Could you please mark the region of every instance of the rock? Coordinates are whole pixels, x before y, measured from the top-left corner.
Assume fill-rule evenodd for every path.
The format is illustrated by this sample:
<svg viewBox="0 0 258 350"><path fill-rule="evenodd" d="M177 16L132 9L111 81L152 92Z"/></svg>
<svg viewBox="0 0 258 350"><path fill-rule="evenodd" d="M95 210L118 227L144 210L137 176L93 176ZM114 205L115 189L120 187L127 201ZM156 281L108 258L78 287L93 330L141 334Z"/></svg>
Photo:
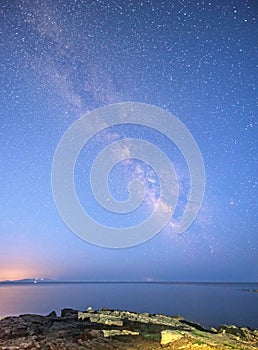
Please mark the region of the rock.
<svg viewBox="0 0 258 350"><path fill-rule="evenodd" d="M57 317L57 315L55 311L53 311L49 313L46 317L55 318Z"/></svg>
<svg viewBox="0 0 258 350"><path fill-rule="evenodd" d="M78 311L78 320L82 320L89 319L90 315L87 313L80 311Z"/></svg>
<svg viewBox="0 0 258 350"><path fill-rule="evenodd" d="M87 310L88 313L94 312L95 311L91 308L93 307L88 307Z"/></svg>
<svg viewBox="0 0 258 350"><path fill-rule="evenodd" d="M184 336L176 331L170 330L165 330L161 332L161 339L160 343L161 345L165 345L171 343L172 343L182 338Z"/></svg>
<svg viewBox="0 0 258 350"><path fill-rule="evenodd" d="M90 337L94 338L98 338L103 337L103 331L99 330L93 330L95 329L91 330L87 333L91 336Z"/></svg>
<svg viewBox="0 0 258 350"><path fill-rule="evenodd" d="M105 311L100 311L93 314L78 311L78 320L90 319L91 322L102 323L102 322L98 320L104 320L108 317L110 319L119 321L113 324L118 326L122 326L122 321L125 320L131 322L136 322L148 325L159 325L168 326L182 329L186 330L190 330L194 328L195 324L188 324L184 319L177 316L176 318L168 316L162 315L151 315L146 313L142 314L125 311L114 310L114 311L109 310ZM103 323L104 324L108 324L112 325L112 323Z"/></svg>
<svg viewBox="0 0 258 350"><path fill-rule="evenodd" d="M130 335L135 336L139 335L139 332L126 330L102 330L104 337L122 336L128 336Z"/></svg>
<svg viewBox="0 0 258 350"><path fill-rule="evenodd" d="M102 325L117 326L123 326L123 320L115 316L113 316L107 315L109 316L103 315L94 315L90 316L90 321L95 323L104 324Z"/></svg>
<svg viewBox="0 0 258 350"><path fill-rule="evenodd" d="M221 325L223 326L219 326L218 331L220 333L227 334L225 333L230 334L234 336L239 339L240 338L241 338L247 341L252 342L258 341L258 335L256 330L252 330L246 327L242 327L242 328L232 325Z"/></svg>
<svg viewBox="0 0 258 350"><path fill-rule="evenodd" d="M97 323L112 326L123 326L123 319L122 321L119 317L107 314L99 313L94 314L88 313L78 312L78 319L81 320L88 319L93 323Z"/></svg>
<svg viewBox="0 0 258 350"><path fill-rule="evenodd" d="M31 315L24 315L17 317L7 317L0 321L0 350L27 350L31 349L52 350L75 350L92 349L97 350L110 349L160 349L160 344L164 345L172 343L169 348L195 349L199 347L204 350L225 350L231 348L249 350L258 349L258 330L254 330L244 327L240 328L235 326L226 325L220 326L219 333L207 330L202 331L199 325L175 318L163 315L141 314L132 312L116 310L106 310L90 312L80 312L70 309L63 309L60 317L56 317L55 313L51 313L47 316Z"/></svg>
<svg viewBox="0 0 258 350"><path fill-rule="evenodd" d="M61 317L66 317L77 318L78 313L79 312L69 308L64 308L66 309L62 309L61 312Z"/></svg>

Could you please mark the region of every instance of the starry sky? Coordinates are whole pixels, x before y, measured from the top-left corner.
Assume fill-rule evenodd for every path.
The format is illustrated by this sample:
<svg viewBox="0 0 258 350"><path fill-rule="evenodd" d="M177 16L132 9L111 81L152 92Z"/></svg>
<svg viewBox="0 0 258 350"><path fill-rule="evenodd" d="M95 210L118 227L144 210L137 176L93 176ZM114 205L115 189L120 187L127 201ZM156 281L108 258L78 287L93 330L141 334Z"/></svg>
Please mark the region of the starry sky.
<svg viewBox="0 0 258 350"><path fill-rule="evenodd" d="M249 0L171 1L137 0L117 1L105 0L2 0L0 6L0 106L0 183L1 189L0 212L0 280L41 277L65 280L135 281L258 281L257 168L256 66L257 62L257 2ZM88 179L91 161L103 147L115 140L136 136L155 143L169 156L175 167L182 190L179 204L171 221L158 235L143 244L125 249L109 249L95 246L77 237L64 223L54 203L51 185L51 168L55 150L63 134L78 118L99 107L126 101L146 103L165 109L182 121L192 134L199 146L206 169L206 189L201 209L194 223L182 234L175 233L175 226L182 213L189 190L189 173L180 152L166 139L143 127L138 129L133 125L120 125L97 135L82 149L75 171L75 183L81 202L94 217L105 224L122 227L136 223L147 214L158 192L158 182L154 171L140 161L130 160L117 165L110 174L111 192L119 201L127 197L126 185L131 178L140 178L145 186L147 203L136 216L118 216L115 221L89 197L90 191Z"/></svg>

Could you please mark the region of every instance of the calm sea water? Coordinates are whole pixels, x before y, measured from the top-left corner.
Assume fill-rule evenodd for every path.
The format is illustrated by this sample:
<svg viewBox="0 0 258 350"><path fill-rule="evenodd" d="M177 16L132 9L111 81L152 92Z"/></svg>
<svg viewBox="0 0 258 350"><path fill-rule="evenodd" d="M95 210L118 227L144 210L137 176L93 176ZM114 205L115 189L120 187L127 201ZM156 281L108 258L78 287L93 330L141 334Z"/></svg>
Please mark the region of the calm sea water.
<svg viewBox="0 0 258 350"><path fill-rule="evenodd" d="M67 283L51 283L47 284L23 285L0 285L0 316L17 315L27 313L33 313L45 315L54 310L59 314L61 309L68 307L84 311L89 306L98 309L105 307L139 312L158 313L169 315L182 315L186 320L197 322L207 327L216 326L220 324L234 324L240 326L248 326L252 328L258 328L258 293L247 291L251 289L258 289L258 283L246 284L192 283Z"/></svg>

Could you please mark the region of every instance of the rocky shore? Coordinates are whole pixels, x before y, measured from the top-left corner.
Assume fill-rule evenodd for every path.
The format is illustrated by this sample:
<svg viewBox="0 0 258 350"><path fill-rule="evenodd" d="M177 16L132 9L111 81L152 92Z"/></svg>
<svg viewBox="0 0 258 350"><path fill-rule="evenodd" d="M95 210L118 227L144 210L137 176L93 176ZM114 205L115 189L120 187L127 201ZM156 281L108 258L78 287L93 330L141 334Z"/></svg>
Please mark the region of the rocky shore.
<svg viewBox="0 0 258 350"><path fill-rule="evenodd" d="M89 308L86 312L69 309L63 309L59 318L54 311L47 316L33 315L22 315L18 317L6 317L0 321L0 350L9 350L37 349L50 350L82 350L89 349L93 350L104 349L131 350L136 349L147 350L166 349L170 350L179 349L213 350L218 349L237 349L246 350L258 348L258 330L252 330L246 327L242 328L231 325L223 325L215 329L206 329L200 325L190 322L179 316L152 315L146 313L142 314L125 311L103 309L99 311Z"/></svg>

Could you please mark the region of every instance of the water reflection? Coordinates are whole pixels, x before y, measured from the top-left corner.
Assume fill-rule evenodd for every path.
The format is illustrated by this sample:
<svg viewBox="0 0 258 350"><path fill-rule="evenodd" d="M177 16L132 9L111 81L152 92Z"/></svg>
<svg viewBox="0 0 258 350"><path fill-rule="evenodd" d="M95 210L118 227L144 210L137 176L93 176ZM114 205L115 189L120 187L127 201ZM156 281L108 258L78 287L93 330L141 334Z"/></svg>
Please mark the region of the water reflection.
<svg viewBox="0 0 258 350"><path fill-rule="evenodd" d="M56 309L59 314L62 308L69 307L80 310L84 310L89 306L98 309L104 307L142 312L159 313L170 315L181 315L188 319L202 324L207 327L216 326L223 323L227 323L258 328L258 322L255 311L258 307L258 293L249 293L243 289L258 289L258 284L247 285L243 284L161 284L145 283L141 284L129 283L88 283L54 284L21 285L0 285L0 316L15 315L27 313L47 314Z"/></svg>

